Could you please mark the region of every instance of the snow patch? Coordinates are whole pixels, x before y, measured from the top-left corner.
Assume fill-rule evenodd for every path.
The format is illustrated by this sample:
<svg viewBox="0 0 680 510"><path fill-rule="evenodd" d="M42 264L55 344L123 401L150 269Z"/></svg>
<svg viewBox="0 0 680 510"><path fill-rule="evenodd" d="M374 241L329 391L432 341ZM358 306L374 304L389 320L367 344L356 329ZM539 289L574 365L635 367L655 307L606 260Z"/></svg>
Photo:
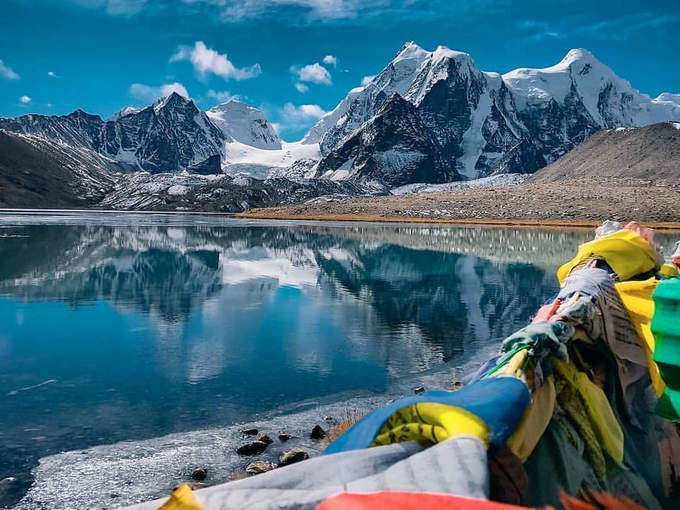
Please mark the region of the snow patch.
<svg viewBox="0 0 680 510"><path fill-rule="evenodd" d="M169 195L177 196L186 194L189 190L189 187L181 185L174 185L170 187L166 190Z"/></svg>
<svg viewBox="0 0 680 510"><path fill-rule="evenodd" d="M287 143L283 142L280 150L270 150L258 148L235 141L226 143L225 150L225 160L223 167L224 173L233 174L235 169L243 173L249 173L248 166L254 166L268 168L283 168L291 166L296 161L302 159L318 160L321 156L318 143L309 144L300 142Z"/></svg>
<svg viewBox="0 0 680 510"><path fill-rule="evenodd" d="M384 170L391 171L400 172L407 168L413 167L426 158L426 155L422 153L414 151L403 151L392 149L382 152L376 152L374 155L374 159L379 162L381 166Z"/></svg>
<svg viewBox="0 0 680 510"><path fill-rule="evenodd" d="M354 158L348 158L341 166L334 171L332 170L327 171L322 177L335 181L340 181L349 178L353 169L354 163Z"/></svg>
<svg viewBox="0 0 680 510"><path fill-rule="evenodd" d="M439 184L420 183L410 184L391 189L390 193L394 195L402 195L418 193L428 193L485 187L496 187L517 185L527 180L531 176L523 174L498 174L479 179Z"/></svg>
<svg viewBox="0 0 680 510"><path fill-rule="evenodd" d="M474 167L482 154L486 141L483 136L482 129L485 121L491 112L492 101L487 87L480 97L477 107L471 115L471 124L467 131L464 133L461 145L463 151L463 155L459 161L459 165L458 172L467 179L475 179L478 175L478 170Z"/></svg>

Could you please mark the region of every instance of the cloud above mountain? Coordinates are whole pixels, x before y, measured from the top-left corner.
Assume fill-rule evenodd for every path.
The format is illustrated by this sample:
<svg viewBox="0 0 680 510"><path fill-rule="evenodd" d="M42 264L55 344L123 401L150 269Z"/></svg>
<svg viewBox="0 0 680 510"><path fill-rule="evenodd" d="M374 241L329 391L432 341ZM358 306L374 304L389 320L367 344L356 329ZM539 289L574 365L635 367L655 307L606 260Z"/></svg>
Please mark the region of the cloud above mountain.
<svg viewBox="0 0 680 510"><path fill-rule="evenodd" d="M331 85L331 76L328 70L323 66L317 62L300 67L292 66L290 70L296 76L298 81L318 84Z"/></svg>
<svg viewBox="0 0 680 510"><path fill-rule="evenodd" d="M134 98L140 101L148 102L152 102L159 98L168 96L174 92L186 98L190 97L186 88L180 82L174 82L155 87L139 83L132 84L129 89L129 94Z"/></svg>
<svg viewBox="0 0 680 510"><path fill-rule="evenodd" d="M173 11L181 15L185 11L194 12L199 9L213 9L216 19L226 23L237 23L248 20L270 17L275 17L280 20L285 18L289 21L310 23L317 22L339 22L351 20L363 21L369 17L384 13L411 12L411 16L427 14L427 9L414 10L422 0L168 0L155 2L150 0L69 0L73 3L89 8L102 10L111 16L128 17L147 11Z"/></svg>
<svg viewBox="0 0 680 510"><path fill-rule="evenodd" d="M0 61L0 77L2 77L9 80L17 80L21 77L15 72L1 60Z"/></svg>
<svg viewBox="0 0 680 510"><path fill-rule="evenodd" d="M205 79L206 75L213 74L221 77L225 80L234 80L239 81L254 78L260 75L262 71L260 65L256 63L248 67L238 68L229 60L226 53L222 54L215 50L206 46L203 41L196 41L193 46L184 45L180 45L175 53L170 57L170 62L186 61L190 61L199 77Z"/></svg>
<svg viewBox="0 0 680 510"><path fill-rule="evenodd" d="M298 132L302 129L308 129L327 113L322 107L317 104L304 104L297 106L290 102L286 102L283 107L267 105L263 105L262 109L267 111L267 115L273 122L278 133L284 136L291 133Z"/></svg>
<svg viewBox="0 0 680 510"><path fill-rule="evenodd" d="M227 91L216 91L211 89L206 93L209 98L217 100L220 104L228 101L232 99L238 99L239 95L234 95Z"/></svg>
<svg viewBox="0 0 680 510"><path fill-rule="evenodd" d="M74 2L85 7L102 9L106 11L106 13L112 16L131 16L140 12L149 4L148 0L71 0Z"/></svg>
<svg viewBox="0 0 680 510"><path fill-rule="evenodd" d="M245 19L256 18L273 14L284 8L297 8L303 11L308 20L339 20L356 18L362 13L380 8L386 8L394 4L413 3L413 0L285 0L182 0L188 4L206 4L215 6L220 9L221 20L229 22L238 21Z"/></svg>

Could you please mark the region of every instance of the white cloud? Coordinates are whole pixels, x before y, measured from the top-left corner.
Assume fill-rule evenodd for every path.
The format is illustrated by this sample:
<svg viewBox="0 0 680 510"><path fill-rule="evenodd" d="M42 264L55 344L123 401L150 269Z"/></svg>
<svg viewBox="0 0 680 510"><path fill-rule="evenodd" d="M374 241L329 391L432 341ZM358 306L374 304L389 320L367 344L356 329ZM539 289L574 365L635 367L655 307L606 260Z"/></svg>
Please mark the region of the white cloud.
<svg viewBox="0 0 680 510"><path fill-rule="evenodd" d="M173 82L175 83L165 84L161 86L161 95L164 97L168 96L175 92L181 96L189 99L189 94L186 88L182 84L178 82Z"/></svg>
<svg viewBox="0 0 680 510"><path fill-rule="evenodd" d="M220 76L226 80L233 79L238 81L253 78L261 74L261 67L257 63L249 67L242 68L238 68L228 59L226 54L220 54L215 50L207 47L203 41L196 41L193 47L184 45L178 47L176 53L171 56L170 62L187 60L191 62L196 72L203 78L210 73Z"/></svg>
<svg viewBox="0 0 680 510"><path fill-rule="evenodd" d="M357 18L362 13L369 13L378 11L394 3L401 4L410 4L413 0L407 0L403 2L394 2L390 0L182 0L186 3L214 5L221 9L221 17L223 21L233 22L248 18L254 18L269 15L275 15L279 13L281 8L290 7L297 7L306 11L306 19L311 20L337 20Z"/></svg>
<svg viewBox="0 0 680 510"><path fill-rule="evenodd" d="M49 77L53 77L53 78L57 76L53 71L48 71L47 74Z"/></svg>
<svg viewBox="0 0 680 510"><path fill-rule="evenodd" d="M317 120L327 113L319 105L313 104L304 104L296 107L296 106L289 102L284 105L283 110L282 120L290 122Z"/></svg>
<svg viewBox="0 0 680 510"><path fill-rule="evenodd" d="M372 82L372 81L375 77L375 75L371 75L369 76L364 76L361 81L361 85L363 86L367 86L368 84Z"/></svg>
<svg viewBox="0 0 680 510"><path fill-rule="evenodd" d="M129 89L129 94L133 97L141 101L152 102L159 98L169 96L173 91L184 97L189 99L189 95L187 90L181 83L175 82L174 83L164 84L158 87L137 83L132 84Z"/></svg>
<svg viewBox="0 0 680 510"><path fill-rule="evenodd" d="M226 91L217 91L210 89L207 93L208 97L218 100L221 103L227 102L231 99L238 99L239 95L234 95Z"/></svg>
<svg viewBox="0 0 680 510"><path fill-rule="evenodd" d="M71 0L76 3L85 7L103 9L110 15L115 16L131 16L139 12L146 7L148 0Z"/></svg>
<svg viewBox="0 0 680 510"><path fill-rule="evenodd" d="M573 29L573 32L577 34L583 34L601 39L622 40L626 40L634 36L639 33L652 30L656 33L663 33L672 29L680 20L680 16L673 14L658 15L650 12L651 13L642 13L628 14L618 17L611 17L603 21L590 24L583 24Z"/></svg>
<svg viewBox="0 0 680 510"><path fill-rule="evenodd" d="M332 65L333 67L337 66L337 59L335 56L331 55L327 55L323 58L322 62L326 65Z"/></svg>
<svg viewBox="0 0 680 510"><path fill-rule="evenodd" d="M289 102L282 107L276 107L270 108L268 117L274 118L277 132L285 136L287 134L298 134L300 130L304 130L310 128L320 118L327 113L318 104L305 104L297 106Z"/></svg>
<svg viewBox="0 0 680 510"><path fill-rule="evenodd" d="M331 84L331 77L328 70L317 62L317 63L306 65L300 68L293 65L290 69L291 73L297 76L298 81L329 85Z"/></svg>
<svg viewBox="0 0 680 510"><path fill-rule="evenodd" d="M10 80L18 80L20 77L17 73L13 71L10 67L4 64L2 60L0 60L0 76Z"/></svg>
<svg viewBox="0 0 680 510"><path fill-rule="evenodd" d="M20 103L27 104L31 102L32 98L26 95L24 95L19 98Z"/></svg>
<svg viewBox="0 0 680 510"><path fill-rule="evenodd" d="M322 109L319 105L313 104L304 104L299 107L300 112L305 116L311 118L318 119L328 113Z"/></svg>
<svg viewBox="0 0 680 510"><path fill-rule="evenodd" d="M295 82L295 87L299 92L304 94L305 93L308 91L309 87L306 85L302 83L297 82L296 84Z"/></svg>

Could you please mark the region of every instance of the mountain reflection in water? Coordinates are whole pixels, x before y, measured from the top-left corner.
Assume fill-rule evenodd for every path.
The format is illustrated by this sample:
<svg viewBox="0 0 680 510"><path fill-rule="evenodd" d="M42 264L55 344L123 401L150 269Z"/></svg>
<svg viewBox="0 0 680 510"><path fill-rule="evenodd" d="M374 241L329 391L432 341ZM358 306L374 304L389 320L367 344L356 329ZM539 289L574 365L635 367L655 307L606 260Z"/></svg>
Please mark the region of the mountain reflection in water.
<svg viewBox="0 0 680 510"><path fill-rule="evenodd" d="M5 216L0 229L0 384L0 457L8 460L0 466L0 477L18 476L22 489L0 490L0 506L17 500L30 482L30 470L41 457L55 452L249 420L280 407L344 392L385 393L395 382L451 363L458 365L476 359L525 322L556 289L554 271L589 234L581 232L373 225L252 224L231 220L144 225L144 220L104 226L71 220L68 224L13 221Z"/></svg>

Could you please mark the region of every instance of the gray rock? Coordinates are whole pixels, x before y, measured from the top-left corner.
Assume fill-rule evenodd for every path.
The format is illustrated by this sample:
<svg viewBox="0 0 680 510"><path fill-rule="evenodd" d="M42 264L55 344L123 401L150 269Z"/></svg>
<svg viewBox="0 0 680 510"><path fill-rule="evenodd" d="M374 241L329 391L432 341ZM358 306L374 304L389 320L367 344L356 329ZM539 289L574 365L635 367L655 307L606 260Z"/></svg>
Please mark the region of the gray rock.
<svg viewBox="0 0 680 510"><path fill-rule="evenodd" d="M251 436L257 435L259 431L255 428L249 428L251 429L246 429L242 430L242 432L244 435Z"/></svg>
<svg viewBox="0 0 680 510"><path fill-rule="evenodd" d="M245 470L247 474L251 475L260 474L271 470L277 468L273 463L265 461L255 461L248 464Z"/></svg>
<svg viewBox="0 0 680 510"><path fill-rule="evenodd" d="M268 445L267 443L260 441L252 441L254 442L247 443L237 448L236 452L240 455L246 455L244 456L255 455L261 453L265 451Z"/></svg>
<svg viewBox="0 0 680 510"><path fill-rule="evenodd" d="M328 437L328 435L326 431L320 426L316 425L312 430L310 435L311 439L319 440Z"/></svg>
<svg viewBox="0 0 680 510"><path fill-rule="evenodd" d="M263 442L267 444L271 444L273 443L273 439L272 439L266 434L261 434L258 438L257 440Z"/></svg>
<svg viewBox="0 0 680 510"><path fill-rule="evenodd" d="M202 467L197 467L199 468L194 469L190 477L194 480L200 481L204 480L207 476L207 469Z"/></svg>
<svg viewBox="0 0 680 510"><path fill-rule="evenodd" d="M282 433L278 435L278 439L282 442L285 442L292 438L291 437L290 435L285 433Z"/></svg>
<svg viewBox="0 0 680 510"><path fill-rule="evenodd" d="M305 460L309 458L309 454L303 450L298 448L294 448L287 451L282 454L279 459L279 466L284 466L299 462Z"/></svg>
<svg viewBox="0 0 680 510"><path fill-rule="evenodd" d="M227 477L227 481L232 482L232 481L236 481L244 479L248 476L245 470L240 470L231 474Z"/></svg>

